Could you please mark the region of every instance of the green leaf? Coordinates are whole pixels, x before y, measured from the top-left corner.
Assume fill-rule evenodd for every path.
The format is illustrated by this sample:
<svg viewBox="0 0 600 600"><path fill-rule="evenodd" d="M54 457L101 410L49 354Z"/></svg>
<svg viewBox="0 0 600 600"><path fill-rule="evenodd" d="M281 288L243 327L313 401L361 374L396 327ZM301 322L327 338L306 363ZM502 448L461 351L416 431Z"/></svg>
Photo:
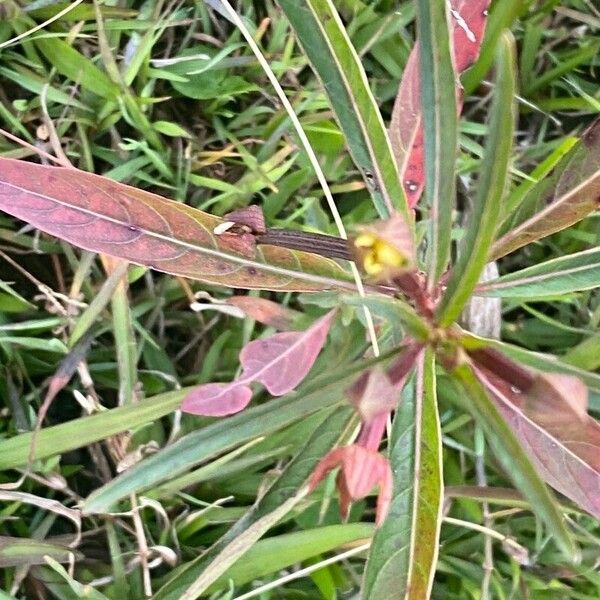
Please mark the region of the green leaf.
<svg viewBox="0 0 600 600"><path fill-rule="evenodd" d="M584 133L579 141L558 163L550 175L535 185L523 199L522 204L530 210L534 209L538 211L501 237L494 243L489 260L495 260L523 246L573 225L598 208L598 200L600 196L600 119L597 119Z"/></svg>
<svg viewBox="0 0 600 600"><path fill-rule="evenodd" d="M46 339L35 337L7 336L0 336L0 345L5 344L12 344L30 350L37 350L62 354L66 354L69 350L59 338Z"/></svg>
<svg viewBox="0 0 600 600"><path fill-rule="evenodd" d="M480 285L476 290L477 295L507 298L540 298L591 289L600 286L600 248L593 248L588 250L550 260L503 276Z"/></svg>
<svg viewBox="0 0 600 600"><path fill-rule="evenodd" d="M400 299L373 295L363 297L357 296L342 296L340 300L344 303L355 306L365 307L369 309L375 316L384 318L392 323L399 322L411 336L418 340L428 340L432 332L430 327L426 321L407 303Z"/></svg>
<svg viewBox="0 0 600 600"><path fill-rule="evenodd" d="M85 446L123 431L153 422L177 409L183 399L193 388L183 389L158 395L130 406L116 408L43 429L37 434L34 459L42 459ZM7 470L27 464L32 440L32 433L24 433L14 437L0 441L0 470Z"/></svg>
<svg viewBox="0 0 600 600"><path fill-rule="evenodd" d="M468 395L469 399L466 405L480 424L496 457L517 487L531 504L534 511L546 525L567 559L575 563L580 559L579 551L566 525L564 517L561 513L556 502L518 441L510 426L506 422L469 365L461 364L454 369L451 374Z"/></svg>
<svg viewBox="0 0 600 600"><path fill-rule="evenodd" d="M248 409L230 418L220 420L187 435L143 461L91 494L84 503L84 511L89 513L109 511L114 503L132 493L149 488L169 478L174 477L198 464L253 438L279 429L320 409L333 406L343 401L346 389L357 374L373 365L390 358L396 351L392 351L377 358L358 361L327 373L308 382L299 390L261 405Z"/></svg>
<svg viewBox="0 0 600 600"><path fill-rule="evenodd" d="M217 541L210 549L194 560L181 567L155 595L154 600L179 600L183 591L189 587L213 562L218 556L226 554L231 545L252 526L290 500L308 478L318 462L337 442L352 412L347 406L334 411L328 410L322 411L321 423L313 432L306 444L288 465L282 475L277 479L258 503L254 506Z"/></svg>
<svg viewBox="0 0 600 600"><path fill-rule="evenodd" d="M578 142L578 138L573 136L566 136L561 142L541 163L537 165L525 180L513 190L511 191L506 200L503 210L503 218L505 219L498 233L503 235L507 231L525 220L534 214L536 209L535 204L536 197L528 194L540 180L552 173L552 172L559 162ZM527 196L529 202L523 202Z"/></svg>
<svg viewBox="0 0 600 600"><path fill-rule="evenodd" d="M437 406L434 357L431 351L426 351L424 360L420 361L415 384L404 395L395 416L389 447L394 479L393 499L387 519L375 533L368 560L363 589L363 600L416 600L428 598L431 591L437 559L443 495L442 456L441 432Z"/></svg>
<svg viewBox="0 0 600 600"><path fill-rule="evenodd" d="M431 289L446 267L450 255L452 220L452 213L455 201L455 167L457 147L457 129L456 78L450 42L448 4L437 0L417 0L417 37L419 41L420 63L421 97L424 131L425 179L425 195L432 214L429 224L429 288Z"/></svg>
<svg viewBox="0 0 600 600"><path fill-rule="evenodd" d="M154 129L163 134L172 137L181 137L191 139L192 137L188 131L187 131L181 126L176 123L168 121L157 121L152 124L152 126Z"/></svg>
<svg viewBox="0 0 600 600"><path fill-rule="evenodd" d="M91 111L91 109L70 95L57 89L52 86L47 87L47 81L30 71L19 65L11 65L15 70L10 69L3 65L0 65L0 75L16 83L22 88L27 90L37 95L41 94L42 90L46 89L47 98L49 102L57 103L67 106L73 106L85 111Z"/></svg>
<svg viewBox="0 0 600 600"><path fill-rule="evenodd" d="M57 71L79 85L84 89L108 100L115 100L119 94L119 87L109 78L107 74L94 65L90 60L73 48L66 42L57 38L36 38L35 44L51 65L55 67Z"/></svg>
<svg viewBox="0 0 600 600"><path fill-rule="evenodd" d="M386 129L369 85L360 59L350 41L343 24L331 0L279 0L280 4L292 26L309 60L324 86L339 124L345 135L350 152L366 183L380 217L385 218L390 216L392 210L398 210L409 224L413 224Z"/></svg>
<svg viewBox="0 0 600 600"><path fill-rule="evenodd" d="M369 523L351 523L340 525L333 525L300 531L273 537L259 541L247 552L243 560L238 562L220 579L215 584L208 588L207 593L212 593L223 587L231 580L238 586L278 572L290 566L307 560L345 545L358 545L357 542L367 542L373 534L373 525Z"/></svg>
<svg viewBox="0 0 600 600"><path fill-rule="evenodd" d="M445 327L456 321L482 274L497 226L504 194L507 187L516 112L515 100L514 41L510 32L506 32L500 37L496 60L496 83L484 159L481 166L477 192L465 235L460 250L459 259L454 267L438 311L440 324Z"/></svg>
<svg viewBox="0 0 600 600"><path fill-rule="evenodd" d="M82 558L81 554L73 549L67 547L38 540L19 537L0 536L0 568L37 565L45 564L45 556L50 556L56 560L62 562L68 562L71 557Z"/></svg>
<svg viewBox="0 0 600 600"><path fill-rule="evenodd" d="M597 333L585 339L562 356L562 360L571 365L591 371L600 368L600 333Z"/></svg>

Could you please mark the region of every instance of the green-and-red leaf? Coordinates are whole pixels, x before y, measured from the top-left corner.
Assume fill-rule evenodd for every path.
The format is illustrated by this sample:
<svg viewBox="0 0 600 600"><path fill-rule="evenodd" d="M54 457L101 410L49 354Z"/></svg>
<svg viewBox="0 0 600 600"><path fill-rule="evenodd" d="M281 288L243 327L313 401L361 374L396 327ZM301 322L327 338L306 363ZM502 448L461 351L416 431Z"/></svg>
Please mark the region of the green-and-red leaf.
<svg viewBox="0 0 600 600"><path fill-rule="evenodd" d="M352 288L351 276L334 261L317 255L266 245L253 249L247 240L232 234L219 236L214 234L215 227L222 223L222 219L185 205L96 175L73 169L43 166L21 161L1 158L0 163L0 210L26 221L45 232L56 236L84 249L99 252L172 274L230 287L296 291L311 291L341 287Z"/></svg>
<svg viewBox="0 0 600 600"><path fill-rule="evenodd" d="M410 206L414 207L420 198L425 184L422 116L421 109L418 45L415 45L407 61L393 109L389 134L404 189ZM461 73L472 65L477 59L484 34L490 0L451 0L451 12L453 24L453 54L457 73ZM461 87L457 87L457 106L459 113L462 107Z"/></svg>

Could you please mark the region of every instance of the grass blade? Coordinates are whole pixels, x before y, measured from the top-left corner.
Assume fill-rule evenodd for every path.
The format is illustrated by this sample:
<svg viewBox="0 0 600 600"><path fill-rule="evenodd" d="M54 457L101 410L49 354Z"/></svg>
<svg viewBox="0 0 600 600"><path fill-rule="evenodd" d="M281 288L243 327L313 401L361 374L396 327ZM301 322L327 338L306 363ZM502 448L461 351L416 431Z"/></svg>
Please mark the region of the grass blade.
<svg viewBox="0 0 600 600"><path fill-rule="evenodd" d="M456 321L482 274L497 226L504 194L507 186L516 113L515 99L515 70L514 41L510 32L505 32L500 38L496 60L496 88L492 105L488 139L476 196L465 237L461 246L459 258L454 267L438 312L440 323L446 326Z"/></svg>
<svg viewBox="0 0 600 600"><path fill-rule="evenodd" d="M57 425L43 429L37 434L34 459L42 459L82 447L129 429L135 428L157 420L177 409L183 399L193 388L192 387L157 395L133 405L121 407L101 412L91 416L76 419ZM14 437L0 441L0 470L12 469L27 464L33 433L24 433Z"/></svg>
<svg viewBox="0 0 600 600"><path fill-rule="evenodd" d="M447 3L436 0L418 0L417 5L417 38L419 42L420 58L421 98L424 128L425 182L426 200L431 212L429 231L429 257L428 286L431 290L448 264L450 254L452 215L455 199L455 166L457 147L457 132L456 77L452 54Z"/></svg>

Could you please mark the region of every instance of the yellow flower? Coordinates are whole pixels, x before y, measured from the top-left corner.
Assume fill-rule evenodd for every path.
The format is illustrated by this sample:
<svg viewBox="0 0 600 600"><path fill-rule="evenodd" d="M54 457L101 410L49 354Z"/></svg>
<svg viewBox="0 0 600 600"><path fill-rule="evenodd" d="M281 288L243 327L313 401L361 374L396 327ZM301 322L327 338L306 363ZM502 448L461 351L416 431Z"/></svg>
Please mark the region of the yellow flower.
<svg viewBox="0 0 600 600"><path fill-rule="evenodd" d="M370 275L379 275L385 271L397 269L404 267L408 262L407 257L390 243L371 233L361 233L355 240L354 245L360 251L363 267L366 273Z"/></svg>

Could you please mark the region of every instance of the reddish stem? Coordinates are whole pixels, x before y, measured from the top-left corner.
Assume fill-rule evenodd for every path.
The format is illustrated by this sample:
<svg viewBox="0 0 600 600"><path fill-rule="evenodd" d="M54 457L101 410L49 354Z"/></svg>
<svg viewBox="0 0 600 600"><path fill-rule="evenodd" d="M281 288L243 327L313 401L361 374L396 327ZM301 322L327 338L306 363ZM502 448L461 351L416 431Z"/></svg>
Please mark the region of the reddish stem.
<svg viewBox="0 0 600 600"><path fill-rule="evenodd" d="M398 287L413 303L416 309L425 317L429 319L433 318L435 305L432 297L428 295L420 278L416 271L411 271L395 277L393 281Z"/></svg>

